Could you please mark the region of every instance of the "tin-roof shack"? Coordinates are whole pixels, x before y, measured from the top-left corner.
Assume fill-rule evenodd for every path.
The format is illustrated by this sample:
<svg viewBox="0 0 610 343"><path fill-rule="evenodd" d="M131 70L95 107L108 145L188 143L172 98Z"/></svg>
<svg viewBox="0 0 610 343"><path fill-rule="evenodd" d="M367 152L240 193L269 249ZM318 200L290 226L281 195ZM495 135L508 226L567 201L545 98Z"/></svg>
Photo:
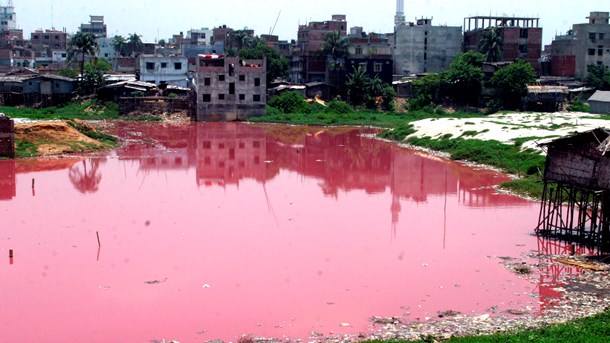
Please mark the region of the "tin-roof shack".
<svg viewBox="0 0 610 343"><path fill-rule="evenodd" d="M590 107L590 112L596 114L610 114L610 91L596 91L588 100Z"/></svg>

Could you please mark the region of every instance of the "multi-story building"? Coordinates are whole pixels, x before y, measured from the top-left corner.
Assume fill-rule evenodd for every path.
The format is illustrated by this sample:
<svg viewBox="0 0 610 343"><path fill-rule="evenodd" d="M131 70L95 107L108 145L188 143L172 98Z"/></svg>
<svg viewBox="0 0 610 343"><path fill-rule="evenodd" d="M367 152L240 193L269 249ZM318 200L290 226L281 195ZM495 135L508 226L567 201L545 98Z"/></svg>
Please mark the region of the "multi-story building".
<svg viewBox="0 0 610 343"><path fill-rule="evenodd" d="M463 51L479 51L479 45L484 34L488 30L496 27L502 39L502 61L513 61L517 59L523 59L531 63L536 70L540 72L540 62L542 47L542 34L543 30L539 25L539 18L516 17L494 16L477 16L464 18L464 38Z"/></svg>
<svg viewBox="0 0 610 343"><path fill-rule="evenodd" d="M431 72L440 72L449 67L454 59L462 50L462 28L450 26L432 26L432 19L426 19L422 18L413 23L409 23L395 26L393 59L394 63L394 73L398 75L404 75Z"/></svg>
<svg viewBox="0 0 610 343"><path fill-rule="evenodd" d="M206 28L200 29L192 29L187 31L187 35L186 39L190 45L201 45L206 46L211 45L213 34L213 30Z"/></svg>
<svg viewBox="0 0 610 343"><path fill-rule="evenodd" d="M290 76L291 81L295 83L320 82L327 82L327 60L326 56L321 56L319 52L323 49L325 41L326 35L333 32L338 32L341 38L347 36L347 23L345 15L333 15L331 21L315 22L311 22L306 25L299 26L297 39L296 43L293 47Z"/></svg>
<svg viewBox="0 0 610 343"><path fill-rule="evenodd" d="M225 57L221 55L200 55L197 59L197 110L195 120L200 121L227 121L244 120L253 116L261 116L266 114L266 60L242 60L237 57Z"/></svg>
<svg viewBox="0 0 610 343"><path fill-rule="evenodd" d="M90 15L90 22L87 24L81 24L80 28L80 32L84 33L88 33L92 34L98 38L107 38L107 27L104 21L104 16Z"/></svg>
<svg viewBox="0 0 610 343"><path fill-rule="evenodd" d="M9 30L13 30L17 28L16 19L16 14L15 9L13 5L12 0L9 0L7 6L0 6L0 30L5 31Z"/></svg>
<svg viewBox="0 0 610 343"><path fill-rule="evenodd" d="M67 49L67 34L66 32L53 29L48 29L44 31L42 30L37 30L31 33L31 37L30 42L32 49L36 50L51 49Z"/></svg>
<svg viewBox="0 0 610 343"><path fill-rule="evenodd" d="M349 75L359 68L363 68L369 77L378 77L385 83L391 84L393 80L393 76L394 70L393 66L392 47L390 39L387 34L369 33L365 33L362 27L354 27L350 29L350 34L346 37L349 43L348 50L348 55L345 67L345 74Z"/></svg>
<svg viewBox="0 0 610 343"><path fill-rule="evenodd" d="M139 60L139 77L140 81L149 82L157 84L163 83L183 87L188 87L188 61L187 57L175 56L140 55Z"/></svg>
<svg viewBox="0 0 610 343"><path fill-rule="evenodd" d="M114 38L97 38L98 49L96 55L97 57L105 60L111 64L118 56L116 56L116 50L113 44Z"/></svg>
<svg viewBox="0 0 610 343"><path fill-rule="evenodd" d="M588 18L589 22L581 24L575 24L572 29L565 35L556 36L551 45L551 69L550 74L553 76L561 76L574 77L580 79L586 78L587 74L587 69L589 65L603 65L610 68L610 33L609 12L591 12Z"/></svg>

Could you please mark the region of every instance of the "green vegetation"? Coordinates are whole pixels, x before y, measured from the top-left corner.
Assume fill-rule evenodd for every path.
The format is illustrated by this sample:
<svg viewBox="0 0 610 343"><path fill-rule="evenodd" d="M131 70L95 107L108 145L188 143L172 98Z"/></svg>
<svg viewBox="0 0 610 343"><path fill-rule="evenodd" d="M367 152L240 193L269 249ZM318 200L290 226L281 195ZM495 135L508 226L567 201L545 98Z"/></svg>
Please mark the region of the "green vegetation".
<svg viewBox="0 0 610 343"><path fill-rule="evenodd" d="M590 65L586 68L588 68L588 73L586 79L587 83L591 86L599 90L610 90L610 70L606 66L600 65Z"/></svg>
<svg viewBox="0 0 610 343"><path fill-rule="evenodd" d="M450 343L521 343L530 342L553 343L578 343L582 342L593 343L602 343L607 342L610 335L610 310L592 317L580 319L564 324L552 325L534 330L526 330L518 332L508 333L502 333L486 336L476 336L452 338L443 342ZM390 341L367 341L367 343L407 343L406 341L392 340ZM433 337L421 337L425 342L440 341Z"/></svg>
<svg viewBox="0 0 610 343"><path fill-rule="evenodd" d="M482 83L484 74L482 70L482 65L485 59L485 55L471 51L458 54L452 63L449 69L442 74L442 84L446 94L457 103L478 105L478 100L482 87Z"/></svg>
<svg viewBox="0 0 610 343"><path fill-rule="evenodd" d="M407 136L412 134L416 132L412 125L407 125L403 124L398 126L392 130L387 130L380 133L378 135L380 138L393 140L396 141L403 141Z"/></svg>
<svg viewBox="0 0 610 343"><path fill-rule="evenodd" d="M116 146L118 142L118 138L117 137L100 132L80 120L68 120L67 124L71 126L81 133L88 137L102 142L105 146L110 147Z"/></svg>
<svg viewBox="0 0 610 343"><path fill-rule="evenodd" d="M26 141L16 140L15 143L15 156L19 158L20 157L34 157L38 155L37 153L38 145L35 144L31 142Z"/></svg>
<svg viewBox="0 0 610 343"><path fill-rule="evenodd" d="M537 75L533 67L529 62L522 60L518 60L495 72L491 80L491 84L495 88L496 96L496 100L499 101L502 108L516 109L520 107L522 95L523 96L527 94L527 85L535 83Z"/></svg>
<svg viewBox="0 0 610 343"><path fill-rule="evenodd" d="M62 120L77 119L90 120L113 119L118 119L118 104L111 102L103 102L92 100L81 102L72 102L62 106L44 108L40 109L0 106L0 113L4 113L10 117L17 118L25 118L37 120Z"/></svg>
<svg viewBox="0 0 610 343"><path fill-rule="evenodd" d="M384 83L382 81L377 74L373 78L369 77L363 68L358 68L353 73L348 76L348 80L346 84L348 97L350 102L353 106L365 106L369 109L376 109L380 107L386 111L390 111L394 110L393 105L396 94L392 86Z"/></svg>
<svg viewBox="0 0 610 343"><path fill-rule="evenodd" d="M486 62L497 62L502 59L503 49L503 40L499 28L493 27L484 30L478 45L479 51L480 53L484 54L486 58Z"/></svg>
<svg viewBox="0 0 610 343"><path fill-rule="evenodd" d="M590 112L590 106L583 102L580 98L576 98L568 107L568 111L573 112L586 112L586 113Z"/></svg>
<svg viewBox="0 0 610 343"><path fill-rule="evenodd" d="M268 103L268 106L272 107L280 111L285 114L296 113L305 113L303 114L311 113L312 109L310 105L307 103L305 98L299 92L293 91L285 92L272 98Z"/></svg>

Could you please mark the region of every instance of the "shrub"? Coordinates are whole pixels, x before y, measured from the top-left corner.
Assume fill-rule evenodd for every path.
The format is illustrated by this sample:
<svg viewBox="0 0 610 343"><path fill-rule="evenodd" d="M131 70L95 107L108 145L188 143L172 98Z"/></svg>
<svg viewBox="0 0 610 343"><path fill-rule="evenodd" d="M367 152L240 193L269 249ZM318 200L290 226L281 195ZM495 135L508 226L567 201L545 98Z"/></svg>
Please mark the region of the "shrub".
<svg viewBox="0 0 610 343"><path fill-rule="evenodd" d="M328 113L343 114L348 114L354 112L354 108L345 102L335 100L328 103L327 106L324 110L324 112Z"/></svg>
<svg viewBox="0 0 610 343"><path fill-rule="evenodd" d="M269 106L273 107L287 114L290 113L311 113L311 108L302 95L298 92L293 91L291 92L285 92L272 98L269 102Z"/></svg>

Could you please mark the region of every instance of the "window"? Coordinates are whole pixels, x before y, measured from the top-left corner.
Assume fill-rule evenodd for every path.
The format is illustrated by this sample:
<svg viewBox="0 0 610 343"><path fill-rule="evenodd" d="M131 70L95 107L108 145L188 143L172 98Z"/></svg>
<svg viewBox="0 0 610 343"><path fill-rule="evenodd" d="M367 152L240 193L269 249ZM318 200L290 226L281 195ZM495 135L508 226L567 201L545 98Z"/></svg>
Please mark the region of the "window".
<svg viewBox="0 0 610 343"><path fill-rule="evenodd" d="M260 102L261 100L261 95L259 94L254 94L253 97L253 101L256 102Z"/></svg>
<svg viewBox="0 0 610 343"><path fill-rule="evenodd" d="M356 47L355 50L355 54L358 55L362 55L363 53L363 51L361 47Z"/></svg>
<svg viewBox="0 0 610 343"><path fill-rule="evenodd" d="M211 78L207 77L208 78L204 78L204 85L206 86L210 86L211 84Z"/></svg>
<svg viewBox="0 0 610 343"><path fill-rule="evenodd" d="M519 38L528 38L528 29L520 29Z"/></svg>
<svg viewBox="0 0 610 343"><path fill-rule="evenodd" d="M427 53L424 53L424 61L428 60L427 59Z"/></svg>
<svg viewBox="0 0 610 343"><path fill-rule="evenodd" d="M220 100L224 100L225 98L225 94L218 94L218 99Z"/></svg>
<svg viewBox="0 0 610 343"><path fill-rule="evenodd" d="M382 72L383 66L383 64L381 63L374 63L374 72L378 73L381 72Z"/></svg>
<svg viewBox="0 0 610 343"><path fill-rule="evenodd" d="M599 36L599 40L604 40L605 36L605 34L603 33L599 33L598 36Z"/></svg>
<svg viewBox="0 0 610 343"><path fill-rule="evenodd" d="M241 101L245 100L245 94L239 94L239 100Z"/></svg>
<svg viewBox="0 0 610 343"><path fill-rule="evenodd" d="M225 81L225 75L223 74L219 74L218 76L218 80L221 81Z"/></svg>
<svg viewBox="0 0 610 343"><path fill-rule="evenodd" d="M49 40L50 38L50 36L49 35L45 35L44 38L45 40Z"/></svg>
<svg viewBox="0 0 610 343"><path fill-rule="evenodd" d="M167 62L161 62L161 68L167 68Z"/></svg>
<svg viewBox="0 0 610 343"><path fill-rule="evenodd" d="M525 44L521 44L523 45L519 45L519 53L522 54L527 54L528 50L528 46Z"/></svg>
<svg viewBox="0 0 610 343"><path fill-rule="evenodd" d="M239 149L244 149L245 147L245 143L244 142L240 142L239 145Z"/></svg>
<svg viewBox="0 0 610 343"><path fill-rule="evenodd" d="M427 36L424 40L424 44L427 45L428 45L428 40Z"/></svg>
<svg viewBox="0 0 610 343"><path fill-rule="evenodd" d="M588 49L588 55L590 56L594 56L595 54L595 49Z"/></svg>
<svg viewBox="0 0 610 343"><path fill-rule="evenodd" d="M254 86L256 87L260 86L260 78L255 78L254 81Z"/></svg>
<svg viewBox="0 0 610 343"><path fill-rule="evenodd" d="M589 38L591 41L595 41L596 39L596 33L589 33Z"/></svg>
<svg viewBox="0 0 610 343"><path fill-rule="evenodd" d="M182 68L182 63L180 62L175 62L174 65L174 69L177 70L181 70Z"/></svg>
<svg viewBox="0 0 610 343"><path fill-rule="evenodd" d="M233 82L232 81L229 85L229 93L230 95L234 95L235 93L235 83Z"/></svg>
<svg viewBox="0 0 610 343"><path fill-rule="evenodd" d="M202 148L205 149L211 149L211 141L204 141L202 144Z"/></svg>
<svg viewBox="0 0 610 343"><path fill-rule="evenodd" d="M39 38L39 36L38 35L34 35L33 38L33 39L38 40ZM5 24L5 22L2 22L2 24Z"/></svg>
<svg viewBox="0 0 610 343"><path fill-rule="evenodd" d="M203 102L211 102L211 95L209 94L203 94L202 97Z"/></svg>
<svg viewBox="0 0 610 343"><path fill-rule="evenodd" d="M245 75L239 75L239 81L245 81Z"/></svg>
<svg viewBox="0 0 610 343"><path fill-rule="evenodd" d="M599 56L603 56L603 49L598 49L597 53L598 55Z"/></svg>
<svg viewBox="0 0 610 343"><path fill-rule="evenodd" d="M361 62L360 64L359 62L359 66L358 68L363 70L366 71L368 70L368 66L366 62Z"/></svg>
<svg viewBox="0 0 610 343"><path fill-rule="evenodd" d="M260 148L261 144L260 145L260 141L254 141L253 144L253 148Z"/></svg>
<svg viewBox="0 0 610 343"><path fill-rule="evenodd" d="M59 40L59 36L57 34L55 37L55 40Z"/></svg>
<svg viewBox="0 0 610 343"><path fill-rule="evenodd" d="M146 69L149 70L154 70L155 66L155 63L153 62L146 62Z"/></svg>

